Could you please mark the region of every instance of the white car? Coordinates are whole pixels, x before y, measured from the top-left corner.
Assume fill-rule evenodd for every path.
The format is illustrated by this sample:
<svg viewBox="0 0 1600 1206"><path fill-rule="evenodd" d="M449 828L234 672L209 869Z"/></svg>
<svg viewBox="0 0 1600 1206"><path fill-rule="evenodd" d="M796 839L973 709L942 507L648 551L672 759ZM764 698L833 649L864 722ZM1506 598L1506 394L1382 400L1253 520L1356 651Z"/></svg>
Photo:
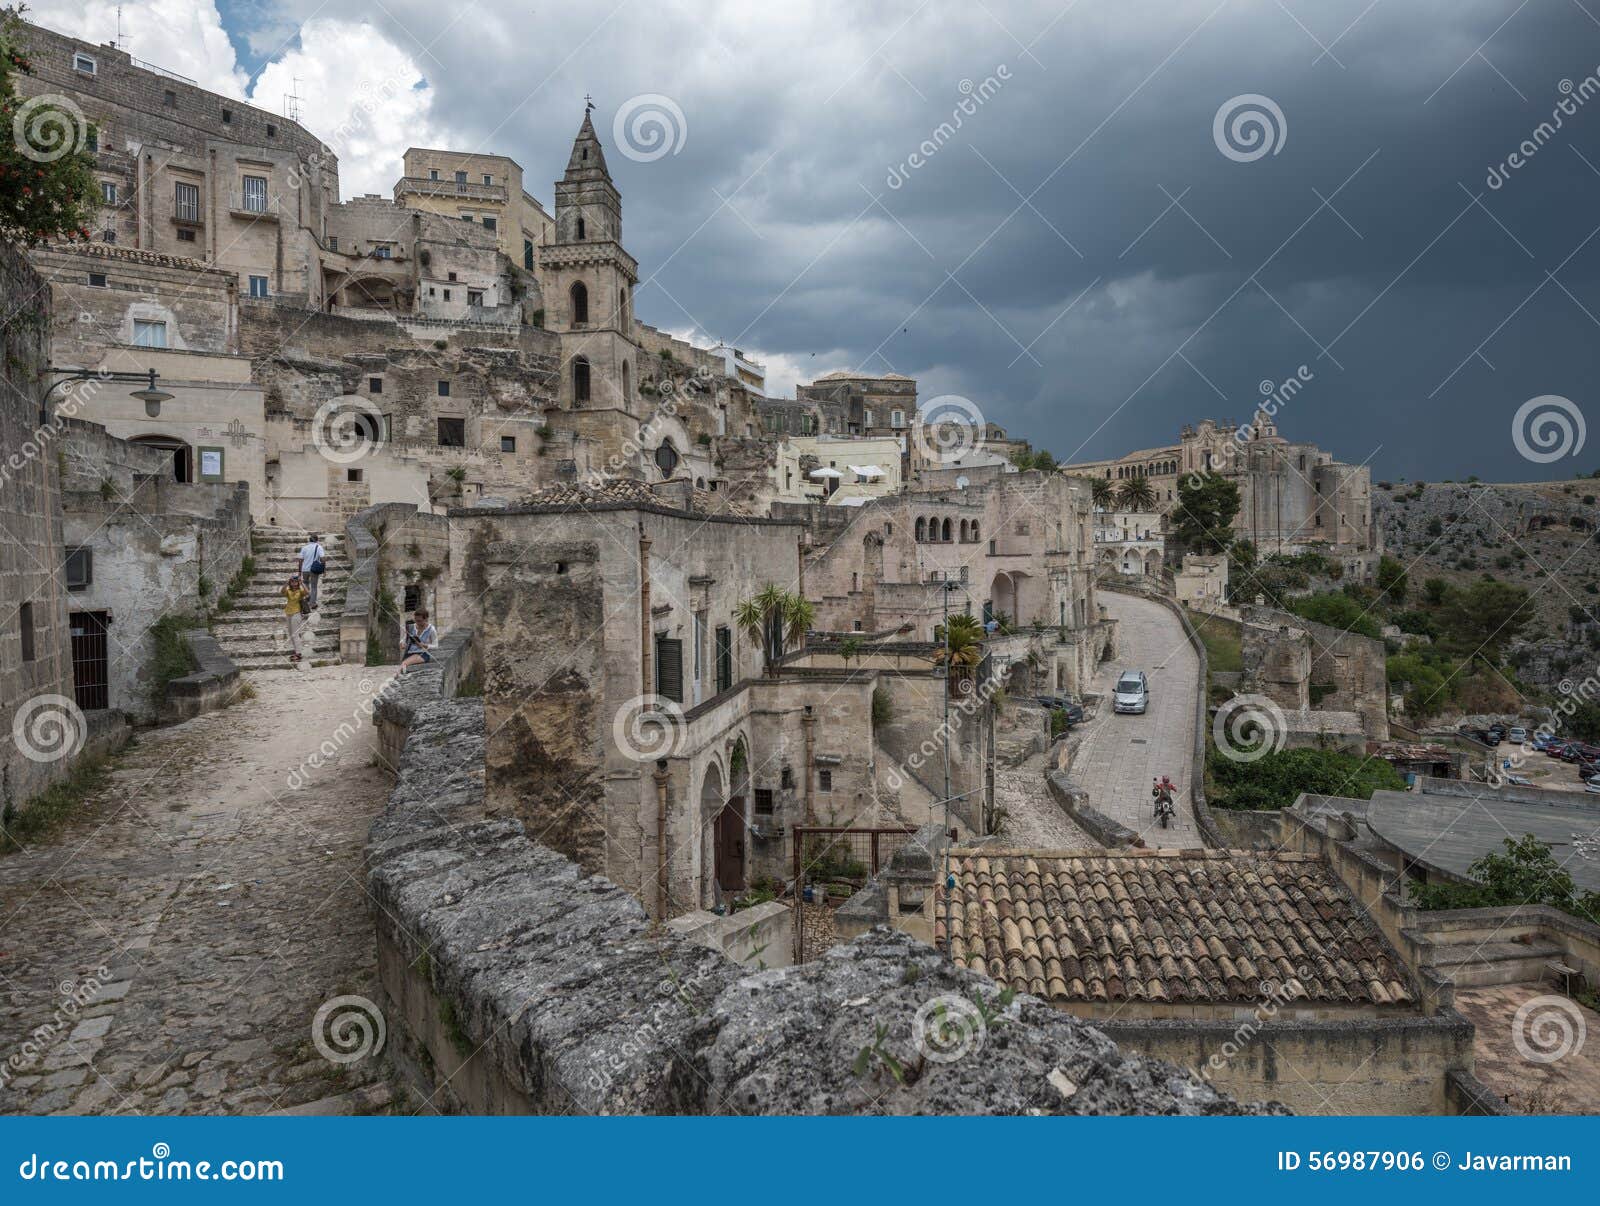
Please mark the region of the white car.
<svg viewBox="0 0 1600 1206"><path fill-rule="evenodd" d="M1589 777L1585 782L1585 792L1594 793L1600 794L1600 774Z"/></svg>
<svg viewBox="0 0 1600 1206"><path fill-rule="evenodd" d="M1124 670L1120 676L1114 688L1113 697L1114 712L1120 714L1144 714L1147 710L1149 699L1149 690L1146 675L1141 671Z"/></svg>
<svg viewBox="0 0 1600 1206"><path fill-rule="evenodd" d="M1521 726L1511 727L1507 736L1510 743L1520 745L1526 743L1528 736L1526 729Z"/></svg>

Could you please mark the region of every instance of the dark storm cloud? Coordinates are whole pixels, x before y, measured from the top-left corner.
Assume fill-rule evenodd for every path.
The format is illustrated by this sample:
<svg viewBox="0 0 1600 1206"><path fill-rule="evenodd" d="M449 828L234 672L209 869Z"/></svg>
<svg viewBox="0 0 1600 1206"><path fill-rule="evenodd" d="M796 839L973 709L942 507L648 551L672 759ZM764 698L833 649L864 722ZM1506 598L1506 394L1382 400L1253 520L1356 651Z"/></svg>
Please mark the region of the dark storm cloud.
<svg viewBox="0 0 1600 1206"><path fill-rule="evenodd" d="M626 242L641 264L640 316L824 368L892 369L919 377L925 396L956 391L1059 456L1096 457L1172 439L1181 423L1207 416L1247 422L1259 385L1307 366L1314 377L1281 426L1391 477L1549 477L1600 466L1600 429L1578 460L1540 467L1519 458L1510 438L1511 414L1535 394L1566 395L1594 418L1600 306L1600 196L1600 97L1576 104L1582 82L1600 69L1600 6L1587 0L1421 3L1390 0L1032 5L937 2L797 9L605 6L554 15L505 13L452 27L422 4L395 6L391 37L414 50L437 93L435 118L526 165L530 188L548 201L588 91L624 201ZM683 150L649 163L625 158L610 129L615 109L641 92L671 96L688 122ZM1282 149L1252 163L1225 158L1213 140L1213 115L1243 93L1270 96L1287 119ZM1552 115L1564 79L1576 86L1562 127L1493 190L1485 177ZM920 168L907 161L925 140L937 145ZM939 133L968 97L959 131Z"/></svg>

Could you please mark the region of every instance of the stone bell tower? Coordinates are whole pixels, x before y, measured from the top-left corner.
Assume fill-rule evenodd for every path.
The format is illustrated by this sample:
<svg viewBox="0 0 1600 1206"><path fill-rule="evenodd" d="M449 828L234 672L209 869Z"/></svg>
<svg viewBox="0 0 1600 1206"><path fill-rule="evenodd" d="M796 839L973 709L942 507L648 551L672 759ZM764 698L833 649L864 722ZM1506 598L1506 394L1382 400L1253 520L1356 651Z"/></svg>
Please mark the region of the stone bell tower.
<svg viewBox="0 0 1600 1206"><path fill-rule="evenodd" d="M639 414L637 395L640 348L634 340L633 289L637 281L637 263L621 246L621 205L587 106L563 178L555 184L555 243L540 249L541 273L547 328L561 336L562 378L558 396L563 410L620 410L631 415Z"/></svg>

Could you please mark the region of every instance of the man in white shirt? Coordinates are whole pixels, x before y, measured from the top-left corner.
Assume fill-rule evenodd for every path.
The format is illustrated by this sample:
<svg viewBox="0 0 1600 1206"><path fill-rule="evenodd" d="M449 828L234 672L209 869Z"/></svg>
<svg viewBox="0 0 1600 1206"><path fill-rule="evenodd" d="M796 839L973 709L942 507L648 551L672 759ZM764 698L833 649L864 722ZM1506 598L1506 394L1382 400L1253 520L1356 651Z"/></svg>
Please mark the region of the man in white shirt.
<svg viewBox="0 0 1600 1206"><path fill-rule="evenodd" d="M325 568L326 552L320 541L319 534L311 533L308 541L299 551L298 556L300 571L304 579L309 585L311 608L316 609L319 605L320 583Z"/></svg>

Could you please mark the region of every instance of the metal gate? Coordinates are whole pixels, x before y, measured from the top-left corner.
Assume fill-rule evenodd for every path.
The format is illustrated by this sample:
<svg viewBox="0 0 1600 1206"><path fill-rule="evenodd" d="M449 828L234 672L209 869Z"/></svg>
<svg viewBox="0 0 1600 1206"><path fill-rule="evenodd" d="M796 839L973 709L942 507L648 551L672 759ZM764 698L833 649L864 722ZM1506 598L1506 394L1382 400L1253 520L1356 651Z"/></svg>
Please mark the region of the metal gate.
<svg viewBox="0 0 1600 1206"><path fill-rule="evenodd" d="M848 885L852 891L862 888L917 831L912 827L795 827L791 831L793 841L792 854L795 963L803 963L805 952L804 924L807 886Z"/></svg>
<svg viewBox="0 0 1600 1206"><path fill-rule="evenodd" d="M107 611L70 613L70 624L75 703L81 711L109 708Z"/></svg>

